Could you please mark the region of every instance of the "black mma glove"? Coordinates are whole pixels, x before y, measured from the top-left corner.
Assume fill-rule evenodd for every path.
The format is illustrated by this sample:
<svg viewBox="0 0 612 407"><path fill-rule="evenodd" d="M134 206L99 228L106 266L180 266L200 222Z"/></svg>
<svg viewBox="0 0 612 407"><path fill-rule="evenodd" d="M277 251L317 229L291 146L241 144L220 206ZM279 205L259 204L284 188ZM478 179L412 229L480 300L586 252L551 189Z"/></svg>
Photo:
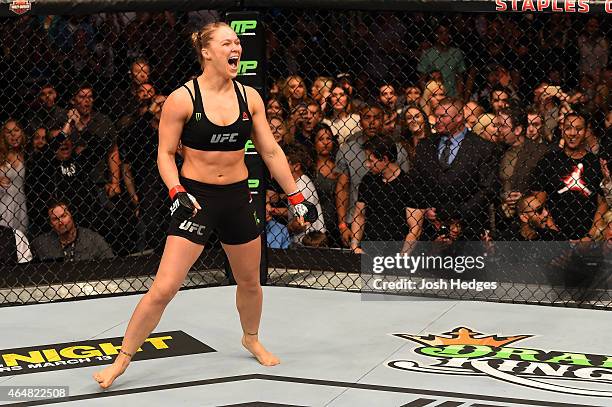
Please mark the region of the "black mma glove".
<svg viewBox="0 0 612 407"><path fill-rule="evenodd" d="M318 213L317 209L315 205L305 200L302 193L299 190L287 196L290 204L294 206L295 212L297 217L303 216L305 221L310 223L314 223L318 218Z"/></svg>
<svg viewBox="0 0 612 407"><path fill-rule="evenodd" d="M196 210L195 204L196 200L193 196L186 191L182 185L178 185L173 187L169 192L172 203L170 210L171 216L176 212L174 211L179 210L187 216L190 217L194 215Z"/></svg>

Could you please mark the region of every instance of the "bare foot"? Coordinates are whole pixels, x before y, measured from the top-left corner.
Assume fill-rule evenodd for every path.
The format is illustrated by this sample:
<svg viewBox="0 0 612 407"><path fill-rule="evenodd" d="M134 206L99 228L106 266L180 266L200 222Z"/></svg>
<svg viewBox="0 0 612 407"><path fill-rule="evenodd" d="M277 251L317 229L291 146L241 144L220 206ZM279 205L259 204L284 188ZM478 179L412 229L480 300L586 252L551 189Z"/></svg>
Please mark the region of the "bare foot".
<svg viewBox="0 0 612 407"><path fill-rule="evenodd" d="M130 359L124 355L119 354L115 361L114 361L112 365L108 366L101 371L97 372L93 375L94 378L102 389L107 389L112 385L116 378L123 374L130 362Z"/></svg>
<svg viewBox="0 0 612 407"><path fill-rule="evenodd" d="M280 362L279 358L267 351L259 341L256 335L244 335L242 339L242 344L259 362L261 364L265 366L273 366L279 364Z"/></svg>

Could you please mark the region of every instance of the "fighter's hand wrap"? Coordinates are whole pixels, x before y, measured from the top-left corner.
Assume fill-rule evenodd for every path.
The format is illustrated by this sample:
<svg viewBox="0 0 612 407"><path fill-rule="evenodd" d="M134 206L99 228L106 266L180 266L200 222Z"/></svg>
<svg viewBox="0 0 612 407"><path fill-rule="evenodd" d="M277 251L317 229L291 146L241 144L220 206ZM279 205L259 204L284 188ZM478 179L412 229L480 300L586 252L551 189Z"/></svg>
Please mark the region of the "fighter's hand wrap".
<svg viewBox="0 0 612 407"><path fill-rule="evenodd" d="M303 216L305 221L310 223L314 223L318 217L318 213L317 209L315 205L305 200L301 191L299 190L287 196L290 204L294 206L295 212L298 217Z"/></svg>
<svg viewBox="0 0 612 407"><path fill-rule="evenodd" d="M170 189L169 193L172 203L170 209L171 217L175 212L179 207L187 216L191 216L194 212L196 199L192 195L188 193L182 185L178 185Z"/></svg>

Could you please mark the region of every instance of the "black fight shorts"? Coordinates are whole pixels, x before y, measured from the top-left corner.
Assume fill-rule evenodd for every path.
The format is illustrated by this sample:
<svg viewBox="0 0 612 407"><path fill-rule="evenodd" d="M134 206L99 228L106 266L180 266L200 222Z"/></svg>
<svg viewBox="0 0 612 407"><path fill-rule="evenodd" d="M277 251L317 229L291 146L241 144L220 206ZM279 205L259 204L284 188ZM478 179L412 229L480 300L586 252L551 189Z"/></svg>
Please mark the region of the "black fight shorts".
<svg viewBox="0 0 612 407"><path fill-rule="evenodd" d="M197 211L196 215L192 217L179 209L175 211L171 218L168 235L184 237L194 243L204 245L207 241L212 231L216 230L222 243L231 245L242 244L252 241L260 235L260 221L257 216L256 209L251 197L247 180L225 185L206 184L198 181L180 177L181 184L189 193L195 197L202 209Z"/></svg>

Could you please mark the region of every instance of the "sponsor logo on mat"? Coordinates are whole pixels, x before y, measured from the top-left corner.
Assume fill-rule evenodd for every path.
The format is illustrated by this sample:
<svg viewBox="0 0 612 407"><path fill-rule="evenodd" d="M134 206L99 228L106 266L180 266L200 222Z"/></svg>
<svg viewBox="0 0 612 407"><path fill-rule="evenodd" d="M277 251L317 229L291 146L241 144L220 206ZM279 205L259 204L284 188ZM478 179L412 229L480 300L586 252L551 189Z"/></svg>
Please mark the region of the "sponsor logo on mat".
<svg viewBox="0 0 612 407"><path fill-rule="evenodd" d="M86 340L66 343L0 350L0 377L49 371L110 364L121 348L122 337ZM216 352L214 349L181 331L171 331L151 334L146 340L133 357L134 361L212 352Z"/></svg>
<svg viewBox="0 0 612 407"><path fill-rule="evenodd" d="M418 355L435 359L431 364L421 364L417 361L405 360L395 360L387 362L387 366L400 370L428 374L467 376L485 376L527 387L561 393L594 397L612 397L612 356L511 346L507 346L534 336L532 335L501 336L482 334L466 327L460 327L441 335L432 334L424 336L399 333L392 335L420 344L413 351Z"/></svg>

